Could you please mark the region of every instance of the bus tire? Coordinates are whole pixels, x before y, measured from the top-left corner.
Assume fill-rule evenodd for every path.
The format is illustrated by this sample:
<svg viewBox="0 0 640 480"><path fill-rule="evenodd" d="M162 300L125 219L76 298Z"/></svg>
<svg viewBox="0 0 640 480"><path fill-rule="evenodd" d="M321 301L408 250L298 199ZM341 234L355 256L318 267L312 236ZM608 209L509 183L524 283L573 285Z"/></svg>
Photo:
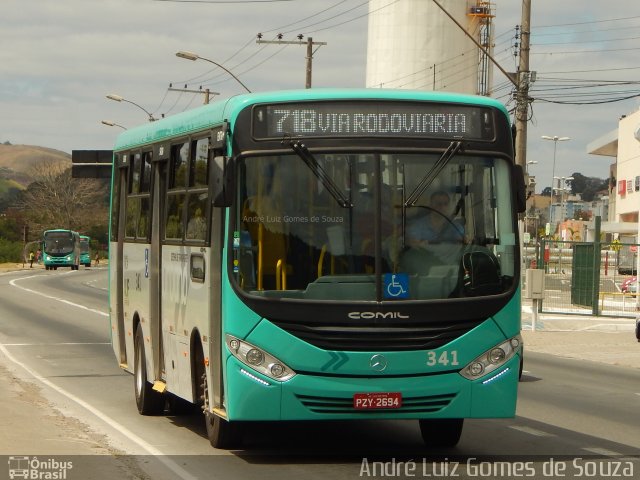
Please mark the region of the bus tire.
<svg viewBox="0 0 640 480"><path fill-rule="evenodd" d="M139 413L143 415L157 415L163 412L164 409L165 399L163 395L152 388L152 384L148 381L146 366L146 359L144 345L144 340L141 327L136 328L135 343L134 378L134 386L136 403Z"/></svg>
<svg viewBox="0 0 640 480"><path fill-rule="evenodd" d="M424 444L428 447L453 447L457 445L459 441L462 432L464 419L423 419L419 420L420 429Z"/></svg>
<svg viewBox="0 0 640 480"><path fill-rule="evenodd" d="M228 449L233 448L240 443L237 426L218 416L211 412L208 403L208 386L206 373L202 374L202 387L204 400L203 407L204 414L207 433L210 443L214 448L221 449Z"/></svg>

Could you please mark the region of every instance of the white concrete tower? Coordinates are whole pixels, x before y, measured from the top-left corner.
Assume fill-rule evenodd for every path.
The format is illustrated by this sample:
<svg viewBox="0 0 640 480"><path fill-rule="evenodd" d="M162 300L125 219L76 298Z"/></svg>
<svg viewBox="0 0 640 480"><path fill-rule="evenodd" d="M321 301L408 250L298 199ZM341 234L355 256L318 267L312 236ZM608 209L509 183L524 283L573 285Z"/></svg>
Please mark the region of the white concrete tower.
<svg viewBox="0 0 640 480"><path fill-rule="evenodd" d="M445 91L474 94L483 92L483 81L479 78L482 62L479 49L449 17L431 0L369 0L369 13L366 86L370 88L398 88ZM482 31L491 15L488 2L473 0L439 0L440 4L480 43L491 45L492 35Z"/></svg>

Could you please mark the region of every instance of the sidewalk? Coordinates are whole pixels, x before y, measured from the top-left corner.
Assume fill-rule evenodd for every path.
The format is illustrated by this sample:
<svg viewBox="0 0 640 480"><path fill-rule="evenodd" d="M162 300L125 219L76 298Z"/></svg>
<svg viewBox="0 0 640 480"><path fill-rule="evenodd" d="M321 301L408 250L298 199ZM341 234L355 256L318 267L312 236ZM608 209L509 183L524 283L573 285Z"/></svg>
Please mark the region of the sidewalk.
<svg viewBox="0 0 640 480"><path fill-rule="evenodd" d="M524 305L522 312L522 335L526 351L545 353L565 357L635 368L640 369L640 344L635 337L635 319L627 317L598 317L556 313L548 314L538 314L535 329L532 324L533 316L530 306ZM526 352L525 354L525 369L526 367Z"/></svg>

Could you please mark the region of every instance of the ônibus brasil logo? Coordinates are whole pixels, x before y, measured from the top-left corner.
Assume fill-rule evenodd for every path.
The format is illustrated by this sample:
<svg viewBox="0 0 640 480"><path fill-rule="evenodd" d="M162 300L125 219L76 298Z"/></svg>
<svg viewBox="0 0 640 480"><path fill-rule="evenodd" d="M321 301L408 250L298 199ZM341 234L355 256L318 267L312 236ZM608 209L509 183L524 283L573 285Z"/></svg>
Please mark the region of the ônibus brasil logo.
<svg viewBox="0 0 640 480"><path fill-rule="evenodd" d="M26 479L51 480L63 480L67 479L67 471L73 468L72 461L61 461L51 458L42 460L37 457L21 456L9 456L8 460L9 478L13 480L21 478Z"/></svg>

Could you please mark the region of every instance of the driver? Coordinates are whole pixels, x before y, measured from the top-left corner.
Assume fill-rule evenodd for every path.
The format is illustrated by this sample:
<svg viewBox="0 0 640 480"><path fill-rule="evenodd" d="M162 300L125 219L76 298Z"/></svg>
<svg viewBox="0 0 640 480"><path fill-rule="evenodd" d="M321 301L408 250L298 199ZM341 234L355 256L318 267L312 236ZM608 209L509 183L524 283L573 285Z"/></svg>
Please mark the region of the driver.
<svg viewBox="0 0 640 480"><path fill-rule="evenodd" d="M407 227L407 244L411 247L423 247L428 244L445 243L462 243L464 239L464 227L458 219L450 219L451 208L449 195L444 191L440 190L433 193L430 198L429 213L425 216L421 216L413 220Z"/></svg>

